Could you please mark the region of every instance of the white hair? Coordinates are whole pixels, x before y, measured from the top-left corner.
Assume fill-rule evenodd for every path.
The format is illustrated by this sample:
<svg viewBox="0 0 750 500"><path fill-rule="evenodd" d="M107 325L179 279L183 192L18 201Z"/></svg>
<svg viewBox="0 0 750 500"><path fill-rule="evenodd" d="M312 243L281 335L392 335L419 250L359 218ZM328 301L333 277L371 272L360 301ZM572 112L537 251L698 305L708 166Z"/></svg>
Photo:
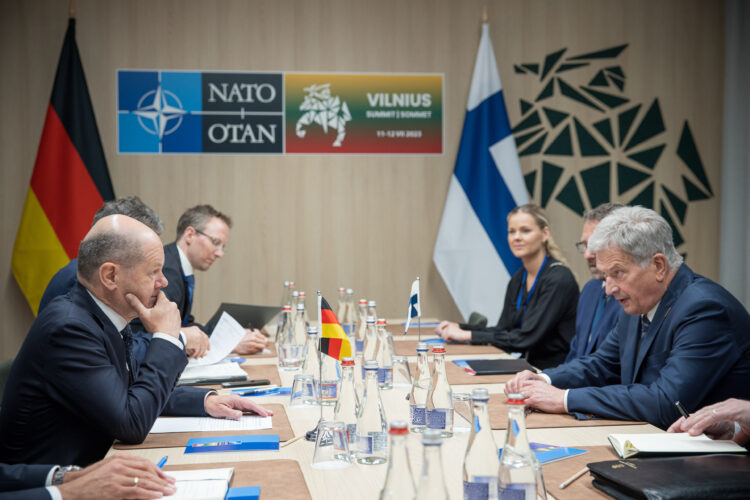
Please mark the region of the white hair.
<svg viewBox="0 0 750 500"><path fill-rule="evenodd" d="M683 258L676 250L674 246L672 229L668 222L655 211L640 206L624 207L615 210L601 220L590 237L588 243L588 249L593 253L614 247L626 253L642 268L647 266L655 254L660 253L666 257L668 269L676 269L682 264Z"/></svg>

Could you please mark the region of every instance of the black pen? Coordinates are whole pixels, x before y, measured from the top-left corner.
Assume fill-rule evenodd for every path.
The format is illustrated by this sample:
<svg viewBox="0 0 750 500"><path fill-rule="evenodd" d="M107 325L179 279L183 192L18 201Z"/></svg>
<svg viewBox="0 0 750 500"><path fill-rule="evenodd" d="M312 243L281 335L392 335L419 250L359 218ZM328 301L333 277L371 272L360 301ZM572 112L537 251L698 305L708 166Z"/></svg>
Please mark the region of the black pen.
<svg viewBox="0 0 750 500"><path fill-rule="evenodd" d="M690 418L688 413L679 401L676 401L675 404L682 416L686 419Z"/></svg>

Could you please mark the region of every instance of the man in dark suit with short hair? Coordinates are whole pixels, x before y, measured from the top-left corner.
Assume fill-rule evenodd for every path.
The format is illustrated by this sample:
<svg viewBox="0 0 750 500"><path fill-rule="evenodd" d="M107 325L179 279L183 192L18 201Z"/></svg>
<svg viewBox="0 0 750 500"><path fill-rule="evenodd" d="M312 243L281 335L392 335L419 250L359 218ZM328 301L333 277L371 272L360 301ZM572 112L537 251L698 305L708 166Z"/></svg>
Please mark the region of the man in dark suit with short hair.
<svg viewBox="0 0 750 500"><path fill-rule="evenodd" d="M102 458L115 438L130 443L143 442L159 414L239 418L245 409L264 415L270 414L266 410L238 396L220 396L205 389L179 388L173 392L177 380L187 363L177 307L159 290L168 284L162 273L164 254L159 236L142 223L122 215L112 215L97 222L80 245L78 257L78 282L69 293L52 301L34 322L11 369L0 410L0 463L73 463L85 465ZM140 364L131 354L132 333L127 323L138 316L153 338Z"/></svg>

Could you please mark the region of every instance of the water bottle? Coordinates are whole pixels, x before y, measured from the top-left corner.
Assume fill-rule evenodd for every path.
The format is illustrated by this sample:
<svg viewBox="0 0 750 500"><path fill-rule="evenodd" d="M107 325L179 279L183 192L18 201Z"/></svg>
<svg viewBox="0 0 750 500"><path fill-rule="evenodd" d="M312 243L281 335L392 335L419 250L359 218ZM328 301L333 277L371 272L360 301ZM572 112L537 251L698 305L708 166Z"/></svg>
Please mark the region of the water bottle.
<svg viewBox="0 0 750 500"><path fill-rule="evenodd" d="M321 403L325 406L330 406L335 405L339 395L340 377L339 363L337 359L322 353L320 353L322 369L320 385Z"/></svg>
<svg viewBox="0 0 750 500"><path fill-rule="evenodd" d="M433 360L433 365L432 386L428 394L426 403L427 421L427 427L431 429L436 429L440 430L443 437L451 437L453 434L453 407L452 388L448 382L445 370L445 349L444 344L437 344L432 348Z"/></svg>
<svg viewBox="0 0 750 500"><path fill-rule="evenodd" d="M312 375L316 385L320 376L320 358L318 348L318 335L317 326L309 326L307 329L307 335L305 347L305 357L302 368L303 373Z"/></svg>
<svg viewBox="0 0 750 500"><path fill-rule="evenodd" d="M417 345L417 373L413 380L412 387L410 394L410 412L411 428L413 432L422 433L426 426L426 400L432 384L432 379L427 355L428 351L428 344L420 341Z"/></svg>
<svg viewBox="0 0 750 500"><path fill-rule="evenodd" d="M395 421L390 423L389 437L390 435L390 456L384 485L379 497L380 500L413 499L416 492L412 474L407 445L407 440L409 432L407 423L404 421Z"/></svg>
<svg viewBox="0 0 750 500"><path fill-rule="evenodd" d="M381 318L377 320L376 332L378 339L376 357L379 366L378 377L379 386L381 390L389 390L393 388L393 368L392 363L393 349L391 344L388 340L389 333L386 329L386 320Z"/></svg>
<svg viewBox="0 0 750 500"><path fill-rule="evenodd" d="M365 362L371 360L376 360L377 348L377 332L374 316L367 316L366 329L366 333L363 350L363 354Z"/></svg>
<svg viewBox="0 0 750 500"><path fill-rule="evenodd" d="M289 305L291 306L292 291L295 285L293 281L284 281L284 288L281 301L281 306Z"/></svg>
<svg viewBox="0 0 750 500"><path fill-rule="evenodd" d="M338 399L334 411L334 420L344 422L348 442L350 451L350 458L354 458L356 453L357 439L356 430L357 432L358 407L359 401L354 384L355 360L351 357L344 357L341 362L341 369L342 373L341 386Z"/></svg>
<svg viewBox="0 0 750 500"><path fill-rule="evenodd" d="M498 499L503 500L537 500L537 471L535 465L536 461L531 450L527 436L525 424L525 407L523 394L510 394L507 401L508 411L508 420L505 443L502 451L498 476Z"/></svg>
<svg viewBox="0 0 750 500"><path fill-rule="evenodd" d="M356 308L353 297L353 289L349 288L346 291L346 306L343 320L344 322L344 329L348 336L350 337L351 345L355 346L354 338L356 321L357 319Z"/></svg>
<svg viewBox="0 0 750 500"><path fill-rule="evenodd" d="M423 465L418 487L416 498L418 500L447 500L449 496L444 480L441 451L442 439L441 432L436 429L426 429L422 437L423 447Z"/></svg>
<svg viewBox="0 0 750 500"><path fill-rule="evenodd" d="M357 463L369 465L386 463L387 459L387 427L385 415L379 391L377 378L378 374L378 366L376 360L365 361L365 388L360 404L357 425Z"/></svg>
<svg viewBox="0 0 750 500"><path fill-rule="evenodd" d="M294 343L302 345L306 344L307 340L307 336L306 334L309 324L307 320L307 316L305 311L305 307L303 303L297 303L296 308L296 313L293 320L294 328Z"/></svg>
<svg viewBox="0 0 750 500"><path fill-rule="evenodd" d="M367 329L367 299L360 299L358 306L355 345L355 351L358 353L363 352Z"/></svg>
<svg viewBox="0 0 750 500"><path fill-rule="evenodd" d="M377 317L376 308L376 301L374 300L369 300L367 303L367 315L375 318Z"/></svg>
<svg viewBox="0 0 750 500"><path fill-rule="evenodd" d="M498 474L499 467L498 448L493 438L488 411L488 404L489 394L487 388L474 388L472 394L473 422L463 465L463 484L464 500L497 500Z"/></svg>
<svg viewBox="0 0 750 500"><path fill-rule="evenodd" d="M304 291L299 291L297 299L297 304L301 304L306 307L305 308L307 312L308 308L307 310L306 297L306 292ZM306 314L306 318L309 318L309 315Z"/></svg>
<svg viewBox="0 0 750 500"><path fill-rule="evenodd" d="M345 287L339 287L337 293L338 291L338 301L336 315L340 322L343 321L346 309L346 291Z"/></svg>
<svg viewBox="0 0 750 500"><path fill-rule="evenodd" d="M362 352L357 352L354 357L355 361L354 376L354 385L358 400L360 403L364 395L365 379L365 374L363 354Z"/></svg>

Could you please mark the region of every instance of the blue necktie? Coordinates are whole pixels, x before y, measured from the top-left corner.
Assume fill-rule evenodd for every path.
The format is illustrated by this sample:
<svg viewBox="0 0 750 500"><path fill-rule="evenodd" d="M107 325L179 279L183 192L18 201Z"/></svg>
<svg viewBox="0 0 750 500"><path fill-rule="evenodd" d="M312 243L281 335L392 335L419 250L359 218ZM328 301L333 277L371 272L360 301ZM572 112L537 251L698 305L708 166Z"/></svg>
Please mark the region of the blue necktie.
<svg viewBox="0 0 750 500"><path fill-rule="evenodd" d="M187 286L187 292L188 306L182 319L182 326L185 326L187 322L189 314L191 310L192 306L194 289L195 285L194 275L190 275L185 277L185 281Z"/></svg>
<svg viewBox="0 0 750 500"><path fill-rule="evenodd" d="M649 327L650 327L651 322L645 315L641 317L641 334L640 341L641 339L641 342L648 332Z"/></svg>
<svg viewBox="0 0 750 500"><path fill-rule="evenodd" d="M129 374L129 378L131 385L134 381L135 377L134 368L134 364L132 356L133 338L132 331L129 324L121 331L122 338L124 342L126 359L126 363L128 367Z"/></svg>
<svg viewBox="0 0 750 500"><path fill-rule="evenodd" d="M603 312L606 302L607 296L604 288L602 288L601 293L598 300L597 305L591 326L588 338L587 352L591 351L590 347L592 342L593 333L598 322Z"/></svg>

